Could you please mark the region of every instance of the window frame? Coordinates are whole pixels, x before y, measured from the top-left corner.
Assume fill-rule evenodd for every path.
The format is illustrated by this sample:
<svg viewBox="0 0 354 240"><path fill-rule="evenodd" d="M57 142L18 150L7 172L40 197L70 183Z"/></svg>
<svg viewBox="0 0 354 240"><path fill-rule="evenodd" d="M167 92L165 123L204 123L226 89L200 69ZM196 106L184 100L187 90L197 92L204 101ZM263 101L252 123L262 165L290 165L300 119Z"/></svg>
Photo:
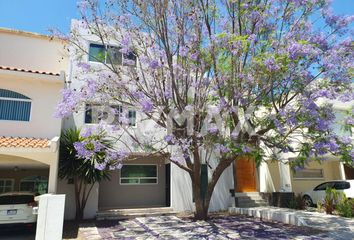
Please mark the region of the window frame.
<svg viewBox="0 0 354 240"><path fill-rule="evenodd" d="M293 175L293 179L296 180L323 180L324 178L324 170L322 169L312 169L304 168L306 169L302 169L294 172ZM320 177L297 177L296 174L297 172L304 171L312 171L310 170L314 171L317 170L321 171L321 175L323 176Z"/></svg>
<svg viewBox="0 0 354 240"><path fill-rule="evenodd" d="M107 60L107 54L109 50L107 49L112 48L116 48L121 49L122 47L116 44L107 44L105 45L101 43L90 41L88 42L87 61L88 63L99 64L112 64L108 61ZM113 63L113 65L116 65L128 67L136 67L137 65L137 59L138 61L137 54L134 52L132 52L128 54L120 53L121 55L121 63ZM91 55L90 54L91 45L93 45L102 46L104 50L104 60L103 62L99 61L91 61L90 58ZM124 64L124 59L126 59L125 55L126 56L130 54L133 54L135 57L135 64L133 65ZM128 57L127 59L129 59Z"/></svg>
<svg viewBox="0 0 354 240"><path fill-rule="evenodd" d="M136 128L137 126L137 112L136 110L127 108L127 114L129 122L129 123L127 126L127 127L132 128ZM92 109L88 109L88 106L93 106L102 107L106 106L98 103L85 103L84 116L84 124L87 125L95 125L99 124L99 122L95 123L96 122L92 122L92 116L91 117L91 122L86 122L86 116L88 111L90 110L92 115ZM122 105L115 104L111 104L111 105L105 107L115 108L113 107L119 108L120 114L122 114L124 109ZM130 112L134 113L135 111L135 117L131 117L135 120L133 125L132 123L131 125L131 118L128 117ZM115 124L115 123L108 124L108 125L113 126L120 125L121 123L118 115L118 123Z"/></svg>
<svg viewBox="0 0 354 240"><path fill-rule="evenodd" d="M22 190L21 188L21 184L24 183L33 183L34 188L36 184L41 183L46 183L46 189L45 193L47 193L48 192L49 184L49 177L40 175L32 175L30 176L26 176L20 179L19 184L19 191L29 191L27 190ZM29 179L33 177L38 178L36 179ZM40 193L43 194L45 194L44 193Z"/></svg>
<svg viewBox="0 0 354 240"><path fill-rule="evenodd" d="M4 185L1 186L0 184L0 194L5 193L7 193L5 192L4 191L5 187L8 187L6 186L5 186L5 181L11 181L11 190L7 192L9 192L15 191L14 190L14 184L15 182L13 178L0 178L0 181L3 181L4 183Z"/></svg>
<svg viewBox="0 0 354 240"><path fill-rule="evenodd" d="M32 117L33 103L32 99L28 97L23 94L13 90L2 88L0 88L0 90L5 90L10 91L12 92L23 96L22 98L6 97L1 97L0 95L0 101L2 100L16 102L21 102L30 103L29 107L28 120L8 119L0 119L0 121L18 122L24 123L29 122L31 121Z"/></svg>
<svg viewBox="0 0 354 240"><path fill-rule="evenodd" d="M122 173L120 168L119 172L119 184L122 185L128 186L133 185L158 185L159 183L159 171L158 164L123 164L123 165L122 169L124 166L134 165L143 166L155 166L156 168L156 177L122 177ZM139 183L122 183L121 179L139 179ZM156 179L156 183L140 183L140 179Z"/></svg>

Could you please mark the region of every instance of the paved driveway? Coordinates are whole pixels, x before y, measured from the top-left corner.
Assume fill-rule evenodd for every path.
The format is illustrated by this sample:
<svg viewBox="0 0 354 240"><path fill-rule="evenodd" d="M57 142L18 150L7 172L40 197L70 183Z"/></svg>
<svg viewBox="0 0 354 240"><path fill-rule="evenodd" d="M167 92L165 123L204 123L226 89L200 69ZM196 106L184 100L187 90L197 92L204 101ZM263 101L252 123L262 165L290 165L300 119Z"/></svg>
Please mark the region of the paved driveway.
<svg viewBox="0 0 354 240"><path fill-rule="evenodd" d="M333 239L326 232L306 227L297 227L278 223L264 222L258 219L241 216L233 216L217 217L207 221L199 221L195 222L190 219L183 219L172 216L163 216L159 217L151 217L137 218L120 222L116 221L106 221L96 222L95 227L88 227L85 235L85 229L79 229L85 239L134 239L138 240L143 239L164 239L173 240L194 239L198 240L205 239L243 239Z"/></svg>

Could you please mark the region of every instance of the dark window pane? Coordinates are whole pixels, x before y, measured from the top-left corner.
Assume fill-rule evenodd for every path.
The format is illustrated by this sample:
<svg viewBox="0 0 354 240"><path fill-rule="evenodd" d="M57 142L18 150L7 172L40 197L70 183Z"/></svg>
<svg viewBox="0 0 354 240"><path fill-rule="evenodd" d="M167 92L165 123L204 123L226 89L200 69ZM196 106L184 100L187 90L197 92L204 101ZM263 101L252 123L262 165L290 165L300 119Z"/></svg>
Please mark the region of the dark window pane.
<svg viewBox="0 0 354 240"><path fill-rule="evenodd" d="M129 110L128 114L129 122L129 126L136 126L136 111L132 110Z"/></svg>
<svg viewBox="0 0 354 240"><path fill-rule="evenodd" d="M154 179L140 179L140 183L142 184L151 183L149 184L153 183L157 183L157 179L156 178Z"/></svg>
<svg viewBox="0 0 354 240"><path fill-rule="evenodd" d="M322 169L300 169L302 170L297 170L294 174L294 178L323 178L323 173Z"/></svg>
<svg viewBox="0 0 354 240"><path fill-rule="evenodd" d="M157 169L156 165L124 165L121 170L121 177L156 177L157 175Z"/></svg>
<svg viewBox="0 0 354 240"><path fill-rule="evenodd" d="M139 179L121 179L121 183L128 184L139 184Z"/></svg>
<svg viewBox="0 0 354 240"><path fill-rule="evenodd" d="M348 182L336 182L334 186L334 187L336 190L340 190L349 189L350 187L350 183Z"/></svg>
<svg viewBox="0 0 354 240"><path fill-rule="evenodd" d="M92 109L90 105L86 104L85 109L85 123L92 123Z"/></svg>
<svg viewBox="0 0 354 240"><path fill-rule="evenodd" d="M108 48L107 55L106 63L113 64L121 65L122 63L122 52L121 54L120 49L122 48L118 47L109 46Z"/></svg>
<svg viewBox="0 0 354 240"><path fill-rule="evenodd" d="M98 62L105 62L105 47L103 45L95 44L90 44L89 53L89 61Z"/></svg>
<svg viewBox="0 0 354 240"><path fill-rule="evenodd" d="M137 58L135 53L131 52L127 53L129 54L124 54L124 61L125 59L124 65L127 66L136 66L136 62Z"/></svg>
<svg viewBox="0 0 354 240"><path fill-rule="evenodd" d="M10 100L0 99L0 120L4 120L25 121L29 121L30 119L31 106L31 102L25 101L16 101Z"/></svg>
<svg viewBox="0 0 354 240"><path fill-rule="evenodd" d="M121 106L117 105L112 105L111 107L111 111L113 115L114 113L114 119L113 124L117 125L120 124L120 120L122 112L123 111Z"/></svg>

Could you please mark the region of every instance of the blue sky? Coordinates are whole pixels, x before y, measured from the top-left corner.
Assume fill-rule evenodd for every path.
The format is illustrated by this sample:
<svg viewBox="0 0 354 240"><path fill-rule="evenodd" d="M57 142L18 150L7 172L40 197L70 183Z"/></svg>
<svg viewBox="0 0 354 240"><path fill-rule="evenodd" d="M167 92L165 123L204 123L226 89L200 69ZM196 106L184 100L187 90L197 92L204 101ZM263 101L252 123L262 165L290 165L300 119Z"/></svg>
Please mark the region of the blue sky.
<svg viewBox="0 0 354 240"><path fill-rule="evenodd" d="M43 34L48 34L48 29L53 28L57 28L64 32L68 32L70 25L70 19L79 17L76 6L76 0L0 0L0 27L2 27L40 33ZM335 13L354 15L354 0L333 0L333 8Z"/></svg>

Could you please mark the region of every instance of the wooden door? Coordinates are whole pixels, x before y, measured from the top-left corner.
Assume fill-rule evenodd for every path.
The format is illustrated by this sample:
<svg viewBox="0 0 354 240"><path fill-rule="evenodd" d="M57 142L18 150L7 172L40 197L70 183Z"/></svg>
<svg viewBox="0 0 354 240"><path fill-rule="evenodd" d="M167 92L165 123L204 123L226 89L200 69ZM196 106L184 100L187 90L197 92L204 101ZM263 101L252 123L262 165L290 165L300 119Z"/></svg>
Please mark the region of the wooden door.
<svg viewBox="0 0 354 240"><path fill-rule="evenodd" d="M236 174L235 178L236 182L236 187L235 192L255 192L257 191L256 178L256 167L255 162L252 158L246 157L245 157L235 161L235 170Z"/></svg>

